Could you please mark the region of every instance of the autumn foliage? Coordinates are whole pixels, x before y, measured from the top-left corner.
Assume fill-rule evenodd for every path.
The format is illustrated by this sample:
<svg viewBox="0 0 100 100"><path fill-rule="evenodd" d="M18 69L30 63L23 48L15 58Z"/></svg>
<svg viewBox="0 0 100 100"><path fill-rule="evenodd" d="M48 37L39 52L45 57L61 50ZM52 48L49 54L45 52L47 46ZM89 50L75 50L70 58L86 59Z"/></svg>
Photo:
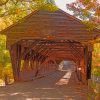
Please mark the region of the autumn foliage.
<svg viewBox="0 0 100 100"><path fill-rule="evenodd" d="M88 21L92 23L93 24L94 23L97 28L100 28L100 1L98 0L75 0L77 1L71 4L68 4L67 7L69 10L73 11L73 14L81 19L85 21Z"/></svg>

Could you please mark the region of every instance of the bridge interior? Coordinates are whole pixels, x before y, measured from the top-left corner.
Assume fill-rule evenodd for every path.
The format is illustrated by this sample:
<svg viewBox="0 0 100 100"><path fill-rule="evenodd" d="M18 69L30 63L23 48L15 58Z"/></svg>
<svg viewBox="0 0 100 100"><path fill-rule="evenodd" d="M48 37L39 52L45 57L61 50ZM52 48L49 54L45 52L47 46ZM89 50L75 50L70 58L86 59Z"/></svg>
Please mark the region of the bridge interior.
<svg viewBox="0 0 100 100"><path fill-rule="evenodd" d="M39 76L49 73L58 69L59 65L60 62L64 60L68 60L73 61L76 63L77 67L77 69L82 69L80 70L83 77L82 78L86 80L88 76L87 73L87 63L89 63L85 61L88 59L86 59L84 50L87 48L79 42L78 42L71 40L38 40L39 39L34 40L30 40L26 39L27 40L22 40L18 42L11 46L11 48L10 52L12 60L13 68L14 75L15 81L19 81L23 79L20 78L24 70L24 74L25 72L25 68L28 73L34 73L32 75L32 76L30 74L30 77L36 77ZM29 69L31 71L29 72L28 71ZM24 79L25 81L25 76ZM31 81L31 78L30 79Z"/></svg>

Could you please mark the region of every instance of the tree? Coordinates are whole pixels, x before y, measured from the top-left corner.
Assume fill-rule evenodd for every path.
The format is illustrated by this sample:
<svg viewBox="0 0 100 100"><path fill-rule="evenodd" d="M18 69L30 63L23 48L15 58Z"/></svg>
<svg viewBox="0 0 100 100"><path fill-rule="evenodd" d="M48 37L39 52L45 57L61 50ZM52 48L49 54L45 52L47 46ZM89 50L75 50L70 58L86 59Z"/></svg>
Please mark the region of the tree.
<svg viewBox="0 0 100 100"><path fill-rule="evenodd" d="M6 78L10 76L13 77L12 73L9 72L12 72L12 70L10 60L10 56L8 50L6 50L6 37L3 35L4 36L0 35L0 78L6 81L6 84L8 79L9 78ZM6 71L7 73L5 73ZM6 75L7 77L5 77ZM9 75L8 76L8 74L9 74ZM7 71L8 71L8 72L7 72Z"/></svg>
<svg viewBox="0 0 100 100"><path fill-rule="evenodd" d="M57 10L57 7L54 5L52 4L54 3L53 0L0 0L0 21L2 18L2 22L6 24L4 28L1 29L3 29L20 20L27 15L36 10L43 9L51 11L53 11Z"/></svg>
<svg viewBox="0 0 100 100"><path fill-rule="evenodd" d="M10 63L10 57L9 53L6 49L6 37L3 35L4 36L0 35L0 65L1 63L3 67L6 67L7 64Z"/></svg>
<svg viewBox="0 0 100 100"><path fill-rule="evenodd" d="M73 11L74 16L76 16L82 20L87 24L88 24L88 26L93 28L94 27L100 28L100 4L99 0L75 0L77 1L71 4L68 4L67 7L69 10Z"/></svg>

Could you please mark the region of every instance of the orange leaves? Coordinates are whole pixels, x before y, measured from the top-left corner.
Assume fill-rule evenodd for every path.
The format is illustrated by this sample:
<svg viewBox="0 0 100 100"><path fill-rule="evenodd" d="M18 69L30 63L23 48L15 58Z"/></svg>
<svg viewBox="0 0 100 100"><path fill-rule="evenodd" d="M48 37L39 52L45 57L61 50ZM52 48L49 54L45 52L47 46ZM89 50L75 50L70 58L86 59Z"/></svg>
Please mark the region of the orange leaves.
<svg viewBox="0 0 100 100"><path fill-rule="evenodd" d="M92 58L93 60L92 59L92 64L93 74L99 76L100 76L100 43L96 43L96 41L94 45L94 50L92 54L93 54ZM99 40L95 40L98 41L100 40L100 39L97 39Z"/></svg>
<svg viewBox="0 0 100 100"><path fill-rule="evenodd" d="M86 26L88 31L92 31L95 27L95 23L91 21L83 21L83 22Z"/></svg>
<svg viewBox="0 0 100 100"><path fill-rule="evenodd" d="M16 9L15 13L18 14L20 14L21 10L22 9Z"/></svg>
<svg viewBox="0 0 100 100"><path fill-rule="evenodd" d="M93 29L95 27L100 29L100 0L76 0L76 2L72 4L68 5L70 11L71 10L72 10L75 16L76 15L77 16L81 19L85 21L85 20L89 20L88 21L93 23L91 24L85 24L89 26L89 30Z"/></svg>
<svg viewBox="0 0 100 100"><path fill-rule="evenodd" d="M91 1L92 0L83 0L83 4L88 5Z"/></svg>
<svg viewBox="0 0 100 100"><path fill-rule="evenodd" d="M98 16L100 16L100 7L97 9L95 14Z"/></svg>
<svg viewBox="0 0 100 100"><path fill-rule="evenodd" d="M89 12L85 9L82 10L82 11L85 16L88 16L89 14Z"/></svg>
<svg viewBox="0 0 100 100"><path fill-rule="evenodd" d="M92 9L96 7L95 3L91 2L86 6L87 11L88 10Z"/></svg>
<svg viewBox="0 0 100 100"><path fill-rule="evenodd" d="M80 2L85 5L89 4L91 1L92 0L78 0L76 1Z"/></svg>

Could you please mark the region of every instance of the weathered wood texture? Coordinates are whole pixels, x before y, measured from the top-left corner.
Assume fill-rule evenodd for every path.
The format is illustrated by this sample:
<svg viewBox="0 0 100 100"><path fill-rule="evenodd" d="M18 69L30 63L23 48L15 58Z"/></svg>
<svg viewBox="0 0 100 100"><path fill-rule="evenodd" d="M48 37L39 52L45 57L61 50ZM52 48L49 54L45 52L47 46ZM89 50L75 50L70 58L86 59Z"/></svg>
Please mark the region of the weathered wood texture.
<svg viewBox="0 0 100 100"><path fill-rule="evenodd" d="M34 12L31 14L25 17L25 18L14 25L11 26L1 32L1 33L6 35L7 37L7 48L10 50L13 68L15 82L16 80L20 80L20 74L21 60L25 60L24 61L23 67L27 69L30 65L34 70L34 76L37 76L39 73L42 64L47 65L45 64L46 60L51 58L55 60L57 64L63 60L70 60L74 61L77 65L77 67L82 68L81 73L85 75L86 76L87 74L87 78L90 78L91 71L92 51L88 50L87 51L88 45L89 44L84 44L87 45L87 49L82 43L87 42L87 43L91 40L93 40L99 37L100 36L96 33L100 33L100 31L96 29L95 29L92 31L88 31L88 30L87 26L82 23L83 22L74 17L70 15L59 9L60 10L54 11L56 12L42 11L44 10ZM34 62L36 62L36 65L34 65Z"/></svg>
<svg viewBox="0 0 100 100"><path fill-rule="evenodd" d="M100 32L100 31L96 30L90 31L92 32L88 31L88 30L87 26L82 23L83 22L74 17L59 9L60 10L54 11L56 12L42 11L44 10L34 12L20 21L16 24L9 27L3 31L2 32L2 33L7 35L7 47L8 47L13 44L17 41L21 40L22 39L49 39L53 38L60 39L67 39L79 41L86 41L94 39L97 35L96 33Z"/></svg>

